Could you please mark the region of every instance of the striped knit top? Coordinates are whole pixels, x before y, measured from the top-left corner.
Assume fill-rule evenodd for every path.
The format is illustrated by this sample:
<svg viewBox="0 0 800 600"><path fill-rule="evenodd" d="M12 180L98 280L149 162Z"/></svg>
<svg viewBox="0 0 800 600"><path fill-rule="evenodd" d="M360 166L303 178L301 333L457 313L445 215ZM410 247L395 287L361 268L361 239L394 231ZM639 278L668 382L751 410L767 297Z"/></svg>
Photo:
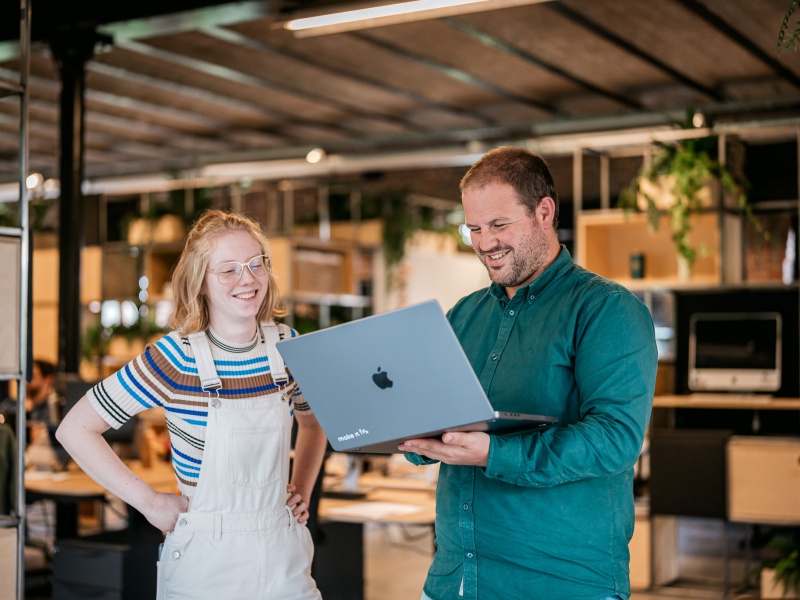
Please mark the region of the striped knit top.
<svg viewBox="0 0 800 600"><path fill-rule="evenodd" d="M171 332L155 343L147 346L144 352L118 371L93 387L87 395L94 408L111 427L118 428L135 414L151 408L162 407L170 437L172 461L179 488L183 495L192 496L197 483L202 464L208 413L208 394L201 389L195 358L187 337ZM244 399L273 394L286 396L294 412L310 414L309 408L290 373L288 382L282 386L274 382L271 376L266 344L259 330L251 341L245 344L230 342L209 328L207 333L215 366L222 382L221 397L231 399ZM294 337L298 335L296 331L282 325L280 329Z"/></svg>

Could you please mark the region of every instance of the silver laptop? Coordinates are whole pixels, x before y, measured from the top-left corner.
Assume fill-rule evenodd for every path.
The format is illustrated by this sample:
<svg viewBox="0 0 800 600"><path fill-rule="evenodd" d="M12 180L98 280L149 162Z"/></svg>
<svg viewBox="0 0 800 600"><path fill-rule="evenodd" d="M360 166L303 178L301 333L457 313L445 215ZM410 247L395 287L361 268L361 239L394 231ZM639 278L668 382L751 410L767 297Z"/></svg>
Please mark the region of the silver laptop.
<svg viewBox="0 0 800 600"><path fill-rule="evenodd" d="M555 417L494 411L439 303L432 300L278 342L277 347L324 431L333 449L337 451L388 454L398 452L397 445L407 439L441 436L444 431L475 431L504 432L545 428L558 422Z"/></svg>

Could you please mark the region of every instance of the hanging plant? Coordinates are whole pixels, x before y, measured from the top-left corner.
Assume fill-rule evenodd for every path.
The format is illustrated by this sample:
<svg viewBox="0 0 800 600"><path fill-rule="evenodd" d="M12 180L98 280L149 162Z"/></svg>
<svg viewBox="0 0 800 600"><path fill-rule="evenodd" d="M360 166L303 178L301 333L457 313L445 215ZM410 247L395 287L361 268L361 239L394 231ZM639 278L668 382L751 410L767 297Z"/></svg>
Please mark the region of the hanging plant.
<svg viewBox="0 0 800 600"><path fill-rule="evenodd" d="M755 228L760 231L762 226L753 217L745 192L745 183L739 181L721 163L711 156L708 150L716 144L716 138L709 137L688 140L676 146L657 142L657 150L651 163L643 166L629 186L624 189L619 197L618 206L627 210L639 210L647 213L649 226L654 231L659 229L662 214L668 214L672 239L678 255L691 267L698 257L707 254L708 248L702 245L696 246L691 240L692 216L705 211L713 200L710 187L713 182L718 182L726 194L736 199L737 206L741 209Z"/></svg>
<svg viewBox="0 0 800 600"><path fill-rule="evenodd" d="M797 52L797 46L800 39L800 21L795 21L795 27L791 31L789 21L798 4L798 0L791 0L788 7L779 30L777 41L777 48L779 53L785 53L790 47Z"/></svg>

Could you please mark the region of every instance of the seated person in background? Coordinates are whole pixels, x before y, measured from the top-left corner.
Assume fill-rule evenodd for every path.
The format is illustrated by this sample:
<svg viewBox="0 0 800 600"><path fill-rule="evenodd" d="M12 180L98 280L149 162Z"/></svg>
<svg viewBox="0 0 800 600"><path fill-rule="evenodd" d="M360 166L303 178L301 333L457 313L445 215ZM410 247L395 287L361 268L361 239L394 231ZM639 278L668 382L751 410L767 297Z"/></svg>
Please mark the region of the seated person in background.
<svg viewBox="0 0 800 600"><path fill-rule="evenodd" d="M48 361L40 359L34 359L30 377L26 384L26 396L25 400L27 420L31 423L56 424L60 423L62 402L54 387L54 381L56 370L55 365ZM8 397L0 402L0 412L4 415L6 423L14 427L16 422L17 404L16 398Z"/></svg>
<svg viewBox="0 0 800 600"><path fill-rule="evenodd" d="M62 402L54 387L56 367L51 362L41 359L34 359L29 379L26 383L25 403L28 428L26 450L26 464L49 470L56 467L56 462L50 439L49 426L55 426L60 422ZM17 398L8 397L0 403L0 413L11 428L16 430Z"/></svg>

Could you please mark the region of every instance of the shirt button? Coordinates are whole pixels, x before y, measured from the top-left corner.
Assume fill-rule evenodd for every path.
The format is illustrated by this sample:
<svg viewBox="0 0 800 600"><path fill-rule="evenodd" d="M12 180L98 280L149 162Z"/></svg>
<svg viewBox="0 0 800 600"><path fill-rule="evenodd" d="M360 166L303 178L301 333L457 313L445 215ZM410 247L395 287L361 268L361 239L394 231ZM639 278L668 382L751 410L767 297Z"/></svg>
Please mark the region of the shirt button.
<svg viewBox="0 0 800 600"><path fill-rule="evenodd" d="M177 550L175 550L171 555L173 559L179 559L181 555L181 553Z"/></svg>
<svg viewBox="0 0 800 600"><path fill-rule="evenodd" d="M492 360L495 361L497 360L498 356L497 354L493 354L491 357Z"/></svg>
<svg viewBox="0 0 800 600"><path fill-rule="evenodd" d="M535 295L533 294L532 293L529 297L530 300L534 300L535 299Z"/></svg>
<svg viewBox="0 0 800 600"><path fill-rule="evenodd" d="M467 511L469 509L469 505L466 503L464 503L462 507L463 509L463 510Z"/></svg>
<svg viewBox="0 0 800 600"><path fill-rule="evenodd" d="M220 400L218 398L214 398L211 402L211 406L214 408L219 408L221 404Z"/></svg>
<svg viewBox="0 0 800 600"><path fill-rule="evenodd" d="M179 522L179 526L183 527L187 525L187 521L185 518L181 518Z"/></svg>
<svg viewBox="0 0 800 600"><path fill-rule="evenodd" d="M515 314L514 310L509 310L508 314L512 316Z"/></svg>
<svg viewBox="0 0 800 600"><path fill-rule="evenodd" d="M467 552L466 556L468 559L472 559L474 556L475 555L471 552Z"/></svg>

